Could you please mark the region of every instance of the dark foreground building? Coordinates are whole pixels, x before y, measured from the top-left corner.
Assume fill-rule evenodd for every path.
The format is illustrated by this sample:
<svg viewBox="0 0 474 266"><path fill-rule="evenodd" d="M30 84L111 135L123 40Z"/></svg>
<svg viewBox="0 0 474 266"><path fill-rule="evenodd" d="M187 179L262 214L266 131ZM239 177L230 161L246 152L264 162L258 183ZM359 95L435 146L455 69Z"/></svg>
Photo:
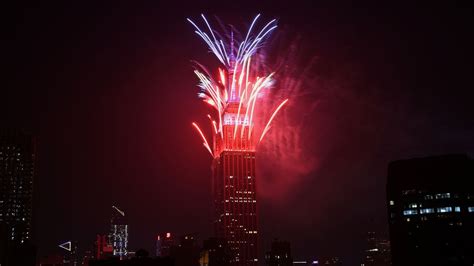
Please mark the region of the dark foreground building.
<svg viewBox="0 0 474 266"><path fill-rule="evenodd" d="M203 248L201 252L200 265L203 266L229 266L232 258L232 253L225 239L215 238L211 238L203 242Z"/></svg>
<svg viewBox="0 0 474 266"><path fill-rule="evenodd" d="M136 252L134 257L130 259L122 259L121 261L119 257L111 257L106 259L100 260L89 260L89 266L174 266L176 265L172 259L168 257L164 258L150 258L148 252L142 249Z"/></svg>
<svg viewBox="0 0 474 266"><path fill-rule="evenodd" d="M185 235L181 236L179 244L171 247L170 250L170 257L174 262L174 266L199 266L200 253L200 249L197 244L195 237L192 235Z"/></svg>
<svg viewBox="0 0 474 266"><path fill-rule="evenodd" d="M472 183L474 176L474 161L464 155L447 155L440 156L397 161L389 164L388 170L387 193L387 201L393 265L397 266L424 265L474 265L474 187Z"/></svg>
<svg viewBox="0 0 474 266"><path fill-rule="evenodd" d="M16 131L0 130L0 265L34 265L36 248L31 244L32 230L33 198L33 184L35 172L35 142L32 136Z"/></svg>
<svg viewBox="0 0 474 266"><path fill-rule="evenodd" d="M391 264L390 241L382 238L377 237L375 232L372 231L367 233L367 248L364 253L363 263L361 264L364 266L390 266Z"/></svg>
<svg viewBox="0 0 474 266"><path fill-rule="evenodd" d="M293 258L291 254L291 246L289 242L285 241L274 240L271 245L271 250L265 254L265 265L272 266L292 266L293 264Z"/></svg>

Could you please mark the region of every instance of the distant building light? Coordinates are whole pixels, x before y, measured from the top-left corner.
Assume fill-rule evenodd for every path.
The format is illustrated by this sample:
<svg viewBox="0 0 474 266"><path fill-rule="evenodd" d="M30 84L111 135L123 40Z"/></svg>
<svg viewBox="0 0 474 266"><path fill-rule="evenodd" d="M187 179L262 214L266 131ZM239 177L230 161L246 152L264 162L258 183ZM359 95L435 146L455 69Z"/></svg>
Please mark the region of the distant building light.
<svg viewBox="0 0 474 266"><path fill-rule="evenodd" d="M293 264L307 264L307 261L293 261Z"/></svg>
<svg viewBox="0 0 474 266"><path fill-rule="evenodd" d="M468 207L468 212L474 212L474 207Z"/></svg>
<svg viewBox="0 0 474 266"><path fill-rule="evenodd" d="M166 233L166 238L170 238L171 237L171 233L167 232L169 233Z"/></svg>
<svg viewBox="0 0 474 266"><path fill-rule="evenodd" d="M390 200L390 204L389 202L390 206L392 206L394 205L394 201L392 200Z"/></svg>
<svg viewBox="0 0 474 266"><path fill-rule="evenodd" d="M461 212L461 210L459 206L456 206L455 208L455 212Z"/></svg>
<svg viewBox="0 0 474 266"><path fill-rule="evenodd" d="M439 207L441 208L437 208L437 212L439 213L443 213L452 212L452 207Z"/></svg>
<svg viewBox="0 0 474 266"><path fill-rule="evenodd" d="M420 209L420 214L427 214L436 212L434 210L434 208L423 208L425 209Z"/></svg>
<svg viewBox="0 0 474 266"><path fill-rule="evenodd" d="M414 215L418 214L418 211L416 210L404 210L403 213L405 216L410 215Z"/></svg>
<svg viewBox="0 0 474 266"><path fill-rule="evenodd" d="M437 199L441 199L450 198L451 194L450 196L450 193L442 193L440 194L436 194L435 198Z"/></svg>
<svg viewBox="0 0 474 266"><path fill-rule="evenodd" d="M431 195L425 195L424 198L425 200L429 200L433 199L433 196Z"/></svg>
<svg viewBox="0 0 474 266"><path fill-rule="evenodd" d="M409 208L416 208L419 206L415 203L411 203L413 204L409 204Z"/></svg>

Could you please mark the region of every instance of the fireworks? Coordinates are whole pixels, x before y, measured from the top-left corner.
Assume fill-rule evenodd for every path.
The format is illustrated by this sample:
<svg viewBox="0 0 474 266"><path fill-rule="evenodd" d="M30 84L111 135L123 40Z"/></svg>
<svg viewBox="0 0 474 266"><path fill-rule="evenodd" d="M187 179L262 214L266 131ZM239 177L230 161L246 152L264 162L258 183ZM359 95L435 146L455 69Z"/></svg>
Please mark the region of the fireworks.
<svg viewBox="0 0 474 266"><path fill-rule="evenodd" d="M222 35L213 30L204 15L200 15L208 28L208 33L191 20L187 19L196 29L195 33L203 39L211 51L224 67L218 69L217 79L213 78L203 65L198 64L194 72L199 80L200 93L197 95L216 110L218 119L214 119L208 114L215 136L215 141L222 143L224 145L217 145L212 149L204 134L196 123L192 124L198 132L202 138L204 147L215 157L224 149L230 150L255 149L256 145L260 142L271 127L271 123L281 108L287 103L288 99L281 102L267 121L263 130L255 129L256 110L259 106L258 102L264 90L270 88L273 83L273 73L260 77L255 69L256 63L252 58L256 57L258 49L262 47L265 40L271 32L277 28L275 19L269 22L254 36L254 28L260 15L259 13L253 20L245 37L241 42L235 42L233 32L223 40ZM253 140L254 136L259 140L256 144Z"/></svg>

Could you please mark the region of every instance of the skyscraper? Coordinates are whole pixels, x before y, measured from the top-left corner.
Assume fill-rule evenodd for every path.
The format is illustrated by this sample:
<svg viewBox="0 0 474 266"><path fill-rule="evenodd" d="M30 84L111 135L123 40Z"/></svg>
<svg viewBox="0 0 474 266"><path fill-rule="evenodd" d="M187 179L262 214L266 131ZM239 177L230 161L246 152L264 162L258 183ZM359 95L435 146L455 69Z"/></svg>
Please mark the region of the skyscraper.
<svg viewBox="0 0 474 266"><path fill-rule="evenodd" d="M263 119L263 113L258 114L259 98L264 96L263 90L271 88L273 72L266 74L264 68L264 57L258 56L254 57L268 35L277 27L275 18L269 22L253 37L252 30L260 14L254 18L245 38L240 39L234 37L232 28L226 45L222 40L218 43L213 30L204 15L201 16L214 39L215 43L209 39L209 35L190 19L187 20L196 28L195 33L203 39L222 64L223 69L219 68L219 79L214 79L202 65L198 64L194 72L200 81L198 85L201 89L198 96L217 111L218 119L215 120L209 115L214 134L212 148L199 126L193 122L192 124L203 140L203 145L214 159L212 164L213 174L213 186L215 213L214 221L216 237L226 239L233 255L230 262L234 265L258 265L258 259L257 245L258 239L255 157L256 146L263 138L268 131L275 116L288 101L288 99L283 100L268 118Z"/></svg>
<svg viewBox="0 0 474 266"><path fill-rule="evenodd" d="M414 265L474 265L474 244L472 240L474 236L474 188L471 181L474 176L474 162L465 155L446 155L440 156L397 161L390 163L388 170L387 195L387 202L393 266L401 265L405 266Z"/></svg>
<svg viewBox="0 0 474 266"><path fill-rule="evenodd" d="M111 220L111 229L109 237L109 244L112 245L113 251L113 256L117 256L121 259L127 256L128 252L127 248L128 246L128 226L125 220L125 213L121 210L114 206L112 206L113 210L113 214Z"/></svg>
<svg viewBox="0 0 474 266"><path fill-rule="evenodd" d="M16 249L23 253L32 248L27 248L27 244L30 242L32 234L33 183L35 172L35 140L30 136L21 132L13 131L0 131L0 231L1 235L0 244L0 264L7 264L14 265L12 261ZM12 258L6 258L8 254ZM25 258L25 253L21 255Z"/></svg>
<svg viewBox="0 0 474 266"><path fill-rule="evenodd" d="M213 186L215 213L214 222L217 237L226 239L233 255L231 259L231 265L258 265L258 253L257 249L258 235L256 192L255 155L255 145L252 137L248 138L249 123L245 116L246 110L238 110L239 104L230 102L227 107L223 116L222 136L219 132L214 135L214 146L215 158L212 165L213 173ZM243 134L235 134L234 130L236 123L243 128Z"/></svg>

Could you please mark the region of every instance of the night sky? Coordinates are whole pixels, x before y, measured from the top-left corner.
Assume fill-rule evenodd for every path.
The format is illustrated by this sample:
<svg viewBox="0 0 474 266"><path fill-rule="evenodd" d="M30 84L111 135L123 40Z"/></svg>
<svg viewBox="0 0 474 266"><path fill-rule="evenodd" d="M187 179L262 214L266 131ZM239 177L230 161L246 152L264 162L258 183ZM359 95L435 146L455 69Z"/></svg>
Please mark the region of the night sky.
<svg viewBox="0 0 474 266"><path fill-rule="evenodd" d="M253 4L239 1L188 5L183 3L166 4L150 1L145 4L88 4L76 1L25 5L2 9L5 20L2 46L3 80L0 92L0 127L25 129L38 136L38 156L35 222L35 236L42 255L59 251L55 245L68 240L77 240L81 249L91 249L96 233L107 233L112 204L120 207L129 218L130 249L145 248L153 252L155 237L158 232L195 233L202 239L212 236L211 213L210 158L191 125L192 120L207 126L206 114L211 110L198 99L192 59L215 67L217 62L186 20L187 16L197 19L202 12L215 21L214 14L224 22L244 31L257 13L262 13L262 21L278 18L279 29L267 42L269 62L276 62L289 52L285 45L297 47L291 67L304 81L299 94L293 97L282 116L292 120L277 119L257 160L260 167L258 179L260 227L265 251L273 238L291 241L294 258L305 259L318 255L341 256L348 266L359 263L365 244L365 233L370 230L387 235L385 200L386 167L391 160L447 153L466 153L474 157L474 135L472 9L452 4L435 6L398 3L390 6L354 6L320 3ZM279 155L271 146L278 138L277 132L294 132L292 139L278 146Z"/></svg>

